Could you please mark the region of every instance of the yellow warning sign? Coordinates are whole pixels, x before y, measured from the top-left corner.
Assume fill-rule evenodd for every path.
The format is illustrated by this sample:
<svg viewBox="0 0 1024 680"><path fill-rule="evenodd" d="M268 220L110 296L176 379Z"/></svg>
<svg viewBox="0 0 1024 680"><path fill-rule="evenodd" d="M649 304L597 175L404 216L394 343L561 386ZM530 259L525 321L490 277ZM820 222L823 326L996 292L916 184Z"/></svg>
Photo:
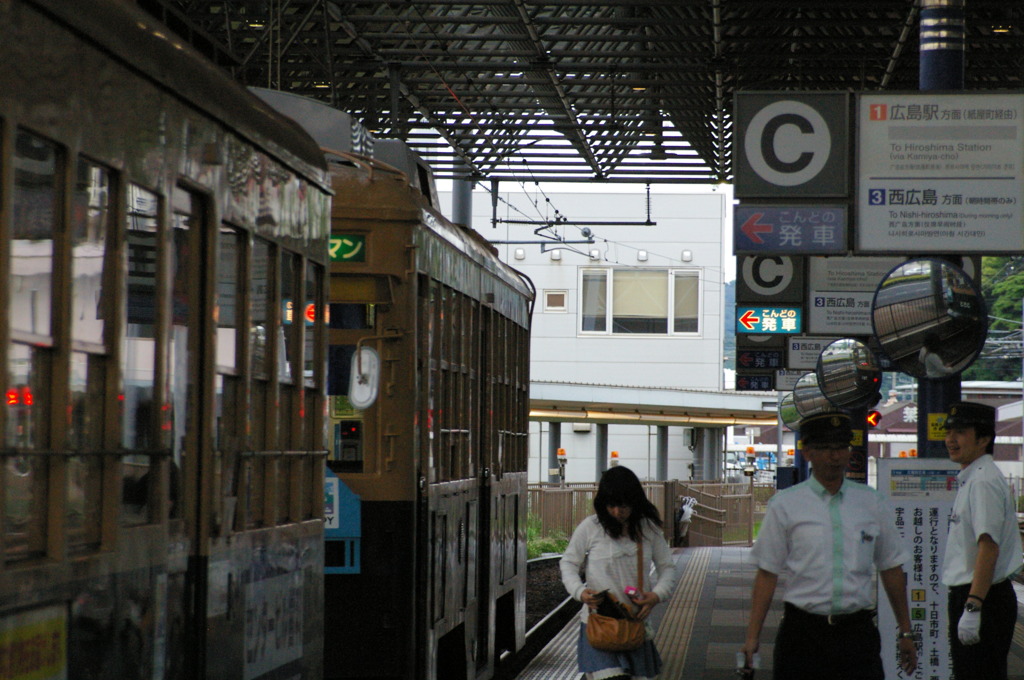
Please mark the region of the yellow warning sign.
<svg viewBox="0 0 1024 680"><path fill-rule="evenodd" d="M945 441L946 432L944 425L947 413L941 412L939 413L927 413L928 431L928 441Z"/></svg>

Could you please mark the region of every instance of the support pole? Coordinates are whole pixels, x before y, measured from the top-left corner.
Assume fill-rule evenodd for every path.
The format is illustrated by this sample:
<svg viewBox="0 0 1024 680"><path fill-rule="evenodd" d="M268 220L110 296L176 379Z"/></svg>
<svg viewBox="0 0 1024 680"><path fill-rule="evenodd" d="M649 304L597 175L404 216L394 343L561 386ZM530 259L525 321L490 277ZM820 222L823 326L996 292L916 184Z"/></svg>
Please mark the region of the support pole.
<svg viewBox="0 0 1024 680"><path fill-rule="evenodd" d="M556 472L553 473L550 471L559 469L558 450L561 446L561 422L550 422L548 434L548 481L552 483L558 483L560 480L560 475Z"/></svg>
<svg viewBox="0 0 1024 680"><path fill-rule="evenodd" d="M658 426L656 432L656 453L657 457L656 468L656 481L666 481L668 478L668 426Z"/></svg>
<svg viewBox="0 0 1024 680"><path fill-rule="evenodd" d="M596 427L595 462L595 482L599 481L603 472L607 469L609 452L608 445L608 424L604 423L598 423Z"/></svg>
<svg viewBox="0 0 1024 680"><path fill-rule="evenodd" d="M919 89L923 91L938 90L962 90L964 86L964 59L965 25L964 0L922 0L920 19L920 36ZM961 383L959 374L947 378L933 379L923 378L918 380L918 456L925 458L947 458L944 440L934 438L931 426L938 414L945 413L951 403L960 400ZM943 258L959 264L958 257L951 255Z"/></svg>

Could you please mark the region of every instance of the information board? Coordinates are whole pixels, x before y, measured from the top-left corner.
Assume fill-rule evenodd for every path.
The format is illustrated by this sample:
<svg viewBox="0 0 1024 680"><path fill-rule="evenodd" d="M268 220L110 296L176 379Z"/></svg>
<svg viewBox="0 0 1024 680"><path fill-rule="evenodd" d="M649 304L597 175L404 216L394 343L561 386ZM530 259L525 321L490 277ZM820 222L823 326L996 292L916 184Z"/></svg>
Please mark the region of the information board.
<svg viewBox="0 0 1024 680"><path fill-rule="evenodd" d="M889 499L898 530L910 553L908 562L904 564L912 629L918 639L918 668L912 678L948 678L951 661L948 639L947 588L940 581L949 523L956 491L959 466L948 460L930 459L878 459L877 490ZM879 585L878 600L879 629L883 643L883 663L886 678L907 677L899 671L895 643L887 647L884 641L895 641L898 630L891 607L881 604L889 601Z"/></svg>
<svg viewBox="0 0 1024 680"><path fill-rule="evenodd" d="M836 336L867 336L872 334L871 305L876 289L886 274L904 259L894 257L809 257L808 262L808 332L813 333L828 334Z"/></svg>
<svg viewBox="0 0 1024 680"><path fill-rule="evenodd" d="M857 161L857 203L856 252L971 253L1005 254L1024 251L1024 169L1024 122L1024 94L980 93L935 94L919 93L862 94L858 100Z"/></svg>

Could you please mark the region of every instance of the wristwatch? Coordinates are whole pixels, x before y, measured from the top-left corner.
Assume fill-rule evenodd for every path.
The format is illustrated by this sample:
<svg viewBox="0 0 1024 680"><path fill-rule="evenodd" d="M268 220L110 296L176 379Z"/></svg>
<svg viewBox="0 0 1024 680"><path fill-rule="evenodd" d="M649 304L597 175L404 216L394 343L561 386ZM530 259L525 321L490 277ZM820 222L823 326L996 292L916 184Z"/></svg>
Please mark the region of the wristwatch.
<svg viewBox="0 0 1024 680"><path fill-rule="evenodd" d="M964 606L964 610L967 612L980 612L982 607L969 599Z"/></svg>
<svg viewBox="0 0 1024 680"><path fill-rule="evenodd" d="M899 632L897 638L900 639L907 639L916 640L916 635L912 632L909 631L905 632Z"/></svg>

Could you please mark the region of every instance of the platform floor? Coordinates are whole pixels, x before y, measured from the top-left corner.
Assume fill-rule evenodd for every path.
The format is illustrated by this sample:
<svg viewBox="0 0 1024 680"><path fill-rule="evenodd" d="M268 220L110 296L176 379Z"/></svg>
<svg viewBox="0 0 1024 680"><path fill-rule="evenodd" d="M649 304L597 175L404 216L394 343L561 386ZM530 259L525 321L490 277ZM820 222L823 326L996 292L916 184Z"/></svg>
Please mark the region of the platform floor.
<svg viewBox="0 0 1024 680"><path fill-rule="evenodd" d="M660 680L735 680L735 654L742 646L749 614L751 589L755 569L745 561L750 548L742 547L684 548L675 550L680 579L675 593L668 605L657 607L652 617L656 632L655 641L665 663ZM575 654L579 621L574 618L538 656L520 673L519 680L579 680ZM762 668L757 674L757 678L771 678L773 642L781 616L781 586L765 623L761 639ZM1009 680L1024 680L1024 619L1019 615L1009 660ZM1017 587L1018 600L1022 602L1020 612L1024 615L1024 588Z"/></svg>

